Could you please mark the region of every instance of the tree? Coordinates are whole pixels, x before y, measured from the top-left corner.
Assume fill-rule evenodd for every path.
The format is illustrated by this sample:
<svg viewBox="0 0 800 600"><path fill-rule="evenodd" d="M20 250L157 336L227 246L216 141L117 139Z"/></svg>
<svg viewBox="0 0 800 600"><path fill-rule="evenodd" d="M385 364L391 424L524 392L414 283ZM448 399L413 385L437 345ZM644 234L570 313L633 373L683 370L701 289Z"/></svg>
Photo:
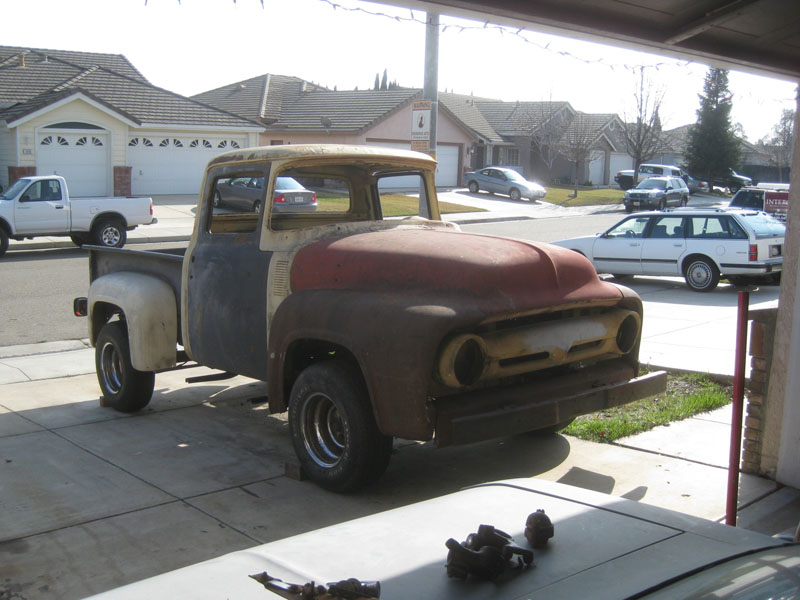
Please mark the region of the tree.
<svg viewBox="0 0 800 600"><path fill-rule="evenodd" d="M578 192L580 167L595 159L596 153L594 146L597 136L597 131L590 115L579 112L575 116L558 144L559 153L574 166L574 193L572 197L578 197Z"/></svg>
<svg viewBox="0 0 800 600"><path fill-rule="evenodd" d="M783 182L784 176L783 170L790 166L792 157L792 149L794 134L795 111L790 109L784 109L778 122L773 127L771 133L761 139L758 143L759 149L768 156L771 165L777 167L779 180Z"/></svg>
<svg viewBox="0 0 800 600"><path fill-rule="evenodd" d="M380 89L384 91L388 89L388 76L387 69L384 69L383 76L381 82Z"/></svg>
<svg viewBox="0 0 800 600"><path fill-rule="evenodd" d="M665 144L662 137L662 128L659 114L665 95L663 88L656 88L652 80L645 75L645 67L639 66L635 75L634 112L630 115L623 113L623 119L625 123L623 134L627 152L634 159L634 169L638 169L639 165L648 161L665 148Z"/></svg>
<svg viewBox="0 0 800 600"><path fill-rule="evenodd" d="M728 71L711 67L705 76L703 94L699 94L700 106L697 112L697 123L690 129L686 155L686 166L690 172L710 181L728 179L729 169L738 167L741 155L740 141L736 136L731 120L732 95L728 88Z"/></svg>
<svg viewBox="0 0 800 600"><path fill-rule="evenodd" d="M376 73L375 78L374 86L373 89L375 90L379 90L380 88L380 78L378 73Z"/></svg>

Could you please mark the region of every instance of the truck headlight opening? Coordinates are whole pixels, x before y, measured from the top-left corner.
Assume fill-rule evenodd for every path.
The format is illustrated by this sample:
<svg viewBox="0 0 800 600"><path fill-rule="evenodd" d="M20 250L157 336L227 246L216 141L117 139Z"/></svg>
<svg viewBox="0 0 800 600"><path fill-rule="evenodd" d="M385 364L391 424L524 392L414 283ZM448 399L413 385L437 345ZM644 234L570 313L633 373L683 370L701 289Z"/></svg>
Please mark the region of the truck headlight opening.
<svg viewBox="0 0 800 600"><path fill-rule="evenodd" d="M483 377L486 363L487 354L484 342L478 335L463 334L455 337L447 343L440 357L439 364L439 377L447 385L451 387L464 387L474 385Z"/></svg>
<svg viewBox="0 0 800 600"><path fill-rule="evenodd" d="M618 328L616 338L616 345L623 354L629 353L634 347L639 337L640 323L635 313L631 313L623 319Z"/></svg>

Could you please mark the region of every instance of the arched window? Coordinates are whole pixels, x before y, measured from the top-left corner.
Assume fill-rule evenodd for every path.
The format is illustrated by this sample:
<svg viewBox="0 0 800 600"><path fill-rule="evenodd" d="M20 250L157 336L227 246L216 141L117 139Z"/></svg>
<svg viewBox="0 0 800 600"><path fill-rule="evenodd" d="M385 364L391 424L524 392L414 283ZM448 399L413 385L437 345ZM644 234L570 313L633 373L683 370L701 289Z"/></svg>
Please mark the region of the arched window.
<svg viewBox="0 0 800 600"><path fill-rule="evenodd" d="M76 146L84 146L88 143L88 139L86 136L82 136L84 137L79 138L76 143Z"/></svg>
<svg viewBox="0 0 800 600"><path fill-rule="evenodd" d="M93 136L92 139L92 145L97 147L102 146L103 146L103 144L102 140L98 138Z"/></svg>
<svg viewBox="0 0 800 600"><path fill-rule="evenodd" d="M51 136L47 136L41 140L40 145L51 145L53 142L53 137Z"/></svg>
<svg viewBox="0 0 800 600"><path fill-rule="evenodd" d="M65 138L61 136L57 136L57 141L59 145L65 146L69 145L69 143Z"/></svg>
<svg viewBox="0 0 800 600"><path fill-rule="evenodd" d="M173 139L172 142L175 147L182 148L183 146L183 144L181 140L177 139Z"/></svg>
<svg viewBox="0 0 800 600"><path fill-rule="evenodd" d="M169 145L169 139L162 139L160 143L159 142L159 147L168 147Z"/></svg>
<svg viewBox="0 0 800 600"><path fill-rule="evenodd" d="M128 146L131 147L135 147L139 145L139 138L132 138L129 142Z"/></svg>

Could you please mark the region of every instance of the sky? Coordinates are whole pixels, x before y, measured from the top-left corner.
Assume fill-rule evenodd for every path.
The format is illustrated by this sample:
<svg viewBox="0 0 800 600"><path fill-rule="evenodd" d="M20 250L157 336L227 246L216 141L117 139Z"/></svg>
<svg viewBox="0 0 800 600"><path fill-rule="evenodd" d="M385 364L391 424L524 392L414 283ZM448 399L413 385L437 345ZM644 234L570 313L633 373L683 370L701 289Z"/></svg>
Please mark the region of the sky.
<svg viewBox="0 0 800 600"><path fill-rule="evenodd" d="M372 88L376 75L388 71L388 79L406 87L422 87L424 73L425 13L357 0L262 0L230 0L2 0L4 25L0 45L124 54L153 85L187 96L266 73L296 76L334 89ZM439 43L439 89L508 101L566 101L583 112L633 115L634 71L642 65L654 89L665 92L660 114L664 130L695 122L707 65L535 32L442 16ZM728 83L733 95L732 122L741 124L748 140L754 143L766 135L779 120L782 109L795 109L796 83L732 71Z"/></svg>

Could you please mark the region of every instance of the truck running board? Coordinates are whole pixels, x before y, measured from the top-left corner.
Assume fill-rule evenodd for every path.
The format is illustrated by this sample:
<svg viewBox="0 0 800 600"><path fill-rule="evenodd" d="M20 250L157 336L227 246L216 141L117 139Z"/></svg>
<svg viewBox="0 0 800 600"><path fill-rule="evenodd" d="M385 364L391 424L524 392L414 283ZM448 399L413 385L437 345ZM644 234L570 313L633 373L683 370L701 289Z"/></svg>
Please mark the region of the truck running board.
<svg viewBox="0 0 800 600"><path fill-rule="evenodd" d="M191 384L193 383L197 383L230 379L236 377L235 373L226 372L217 373L208 375L186 378L185 382Z"/></svg>

